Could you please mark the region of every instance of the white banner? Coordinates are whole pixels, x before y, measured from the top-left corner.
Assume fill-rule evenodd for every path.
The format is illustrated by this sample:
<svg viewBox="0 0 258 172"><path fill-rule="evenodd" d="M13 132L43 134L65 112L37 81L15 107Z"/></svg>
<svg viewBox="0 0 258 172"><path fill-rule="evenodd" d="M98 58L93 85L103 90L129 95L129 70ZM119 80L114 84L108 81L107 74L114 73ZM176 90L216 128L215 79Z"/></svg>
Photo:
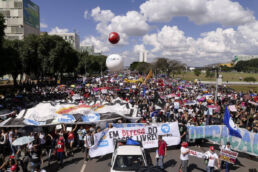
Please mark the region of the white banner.
<svg viewBox="0 0 258 172"><path fill-rule="evenodd" d="M205 158L205 154L204 153L192 150L190 150L189 155L194 156L198 158Z"/></svg>
<svg viewBox="0 0 258 172"><path fill-rule="evenodd" d="M128 125L126 124L120 125L120 128L114 128L95 134L95 145L89 150L90 157L95 157L111 153L114 151L113 139L119 139L125 140L129 138L133 139L134 140L141 141L144 148L148 149L149 148L154 148L158 147L158 136L161 135L163 136L163 140L165 140L168 146L176 145L180 144L181 138L180 140L180 135L178 126L178 122L175 122L171 123L160 123L148 125L142 124L132 124Z"/></svg>

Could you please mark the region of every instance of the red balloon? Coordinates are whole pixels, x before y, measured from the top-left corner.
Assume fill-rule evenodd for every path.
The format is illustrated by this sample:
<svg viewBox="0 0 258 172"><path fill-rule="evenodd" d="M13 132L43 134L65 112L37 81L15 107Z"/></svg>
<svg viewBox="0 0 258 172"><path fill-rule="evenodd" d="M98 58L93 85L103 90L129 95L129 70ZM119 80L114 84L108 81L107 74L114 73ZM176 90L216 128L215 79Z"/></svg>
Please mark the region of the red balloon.
<svg viewBox="0 0 258 172"><path fill-rule="evenodd" d="M119 34L115 32L111 32L109 35L109 39L110 43L115 44L119 42L120 38Z"/></svg>

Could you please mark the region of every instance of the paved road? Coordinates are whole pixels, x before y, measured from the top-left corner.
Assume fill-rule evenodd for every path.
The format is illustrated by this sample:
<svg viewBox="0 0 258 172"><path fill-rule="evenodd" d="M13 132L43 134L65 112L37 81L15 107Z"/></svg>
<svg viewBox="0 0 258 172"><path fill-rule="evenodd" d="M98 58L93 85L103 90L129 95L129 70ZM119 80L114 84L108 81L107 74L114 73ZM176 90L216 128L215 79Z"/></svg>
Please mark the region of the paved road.
<svg viewBox="0 0 258 172"><path fill-rule="evenodd" d="M53 161L49 167L43 167L49 172L55 171L66 172L109 172L111 168L107 165L111 162L111 155L108 155L85 162L83 158L83 153L76 153L74 157L70 157L65 160L64 168L58 170L58 165L55 163ZM240 172L253 172L252 169L258 169L258 158L248 156L248 155L240 153L238 160L237 165L235 165L231 171ZM168 153L165 159L165 170L168 172L177 172L180 164L179 158L180 152L178 148L169 148ZM188 165L189 165L188 170L190 172L205 172L204 160L193 157L190 157ZM208 150L209 143L206 143L206 145L200 148L194 146L190 147L193 150L204 152ZM149 163L155 163L155 151L150 149L149 154ZM217 149L218 151L218 146ZM258 171L253 171L256 172Z"/></svg>

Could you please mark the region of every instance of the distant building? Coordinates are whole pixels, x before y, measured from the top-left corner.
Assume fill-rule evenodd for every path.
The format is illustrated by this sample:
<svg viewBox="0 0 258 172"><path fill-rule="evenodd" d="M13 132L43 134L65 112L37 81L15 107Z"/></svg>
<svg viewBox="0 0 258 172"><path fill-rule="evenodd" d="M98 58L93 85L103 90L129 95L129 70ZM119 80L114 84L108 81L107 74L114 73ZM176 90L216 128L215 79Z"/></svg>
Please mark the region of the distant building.
<svg viewBox="0 0 258 172"><path fill-rule="evenodd" d="M92 45L88 45L90 46L80 46L80 52L86 52L90 55L93 55L94 53L94 46Z"/></svg>
<svg viewBox="0 0 258 172"><path fill-rule="evenodd" d="M56 35L62 37L66 42L70 43L73 48L78 51L80 51L80 38L78 34L76 33L49 33L49 35Z"/></svg>
<svg viewBox="0 0 258 172"><path fill-rule="evenodd" d="M30 0L0 0L0 13L2 13L5 18L5 22L6 26L5 31L6 39L13 40L17 39L21 40L25 37L30 34L34 34L39 35L40 33L40 10L39 6L34 3Z"/></svg>
<svg viewBox="0 0 258 172"><path fill-rule="evenodd" d="M95 52L95 49L93 45L81 45L80 48L80 52L86 52L90 55L100 56L103 54L100 52Z"/></svg>
<svg viewBox="0 0 258 172"><path fill-rule="evenodd" d="M234 63L235 64L240 61L247 61L253 59L257 59L258 57L258 55L238 55L236 56L235 56L233 61Z"/></svg>
<svg viewBox="0 0 258 172"><path fill-rule="evenodd" d="M143 51L145 52L140 52L139 55L139 62L147 62L147 51Z"/></svg>
<svg viewBox="0 0 258 172"><path fill-rule="evenodd" d="M189 70L192 71L196 69L195 67L189 67Z"/></svg>

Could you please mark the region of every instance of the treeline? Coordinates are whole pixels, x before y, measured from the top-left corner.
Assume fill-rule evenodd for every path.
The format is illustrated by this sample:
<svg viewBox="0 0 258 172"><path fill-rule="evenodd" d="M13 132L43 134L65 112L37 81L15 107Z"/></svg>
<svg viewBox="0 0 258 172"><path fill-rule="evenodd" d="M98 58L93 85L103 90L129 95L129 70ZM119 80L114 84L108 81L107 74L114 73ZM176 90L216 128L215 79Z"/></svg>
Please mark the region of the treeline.
<svg viewBox="0 0 258 172"><path fill-rule="evenodd" d="M17 85L17 78L19 74L21 75L26 74L30 79L43 80L47 77L53 77L57 79L59 77L63 78L63 74L69 74L75 76L79 74L85 74L86 72L90 74L97 73L106 70L105 66L106 56L96 56L88 55L86 52L82 53L78 52L71 47L71 45L58 36L45 34L40 36L36 35L31 35L27 36L24 40L4 40L4 19L0 14L0 70L0 76L7 74L11 74L14 81L14 85Z"/></svg>
<svg viewBox="0 0 258 172"><path fill-rule="evenodd" d="M249 72L258 73L258 57L257 59L253 59L246 61L240 61L235 65L234 69L238 71L239 72Z"/></svg>
<svg viewBox="0 0 258 172"><path fill-rule="evenodd" d="M130 66L130 70L139 72L141 74L145 74L151 69L157 74L165 74L168 76L172 75L170 74L176 75L174 74L179 74L186 69L186 65L176 60L170 60L166 58L164 58L160 57L162 58L157 58L157 60L156 61L152 63L140 62L133 62Z"/></svg>
<svg viewBox="0 0 258 172"><path fill-rule="evenodd" d="M229 67L225 65L220 67L221 69L221 71L226 72L235 71L240 72L257 73L258 73L258 57L257 59L253 59L246 61L238 61L236 65L235 63L235 66L231 67Z"/></svg>

